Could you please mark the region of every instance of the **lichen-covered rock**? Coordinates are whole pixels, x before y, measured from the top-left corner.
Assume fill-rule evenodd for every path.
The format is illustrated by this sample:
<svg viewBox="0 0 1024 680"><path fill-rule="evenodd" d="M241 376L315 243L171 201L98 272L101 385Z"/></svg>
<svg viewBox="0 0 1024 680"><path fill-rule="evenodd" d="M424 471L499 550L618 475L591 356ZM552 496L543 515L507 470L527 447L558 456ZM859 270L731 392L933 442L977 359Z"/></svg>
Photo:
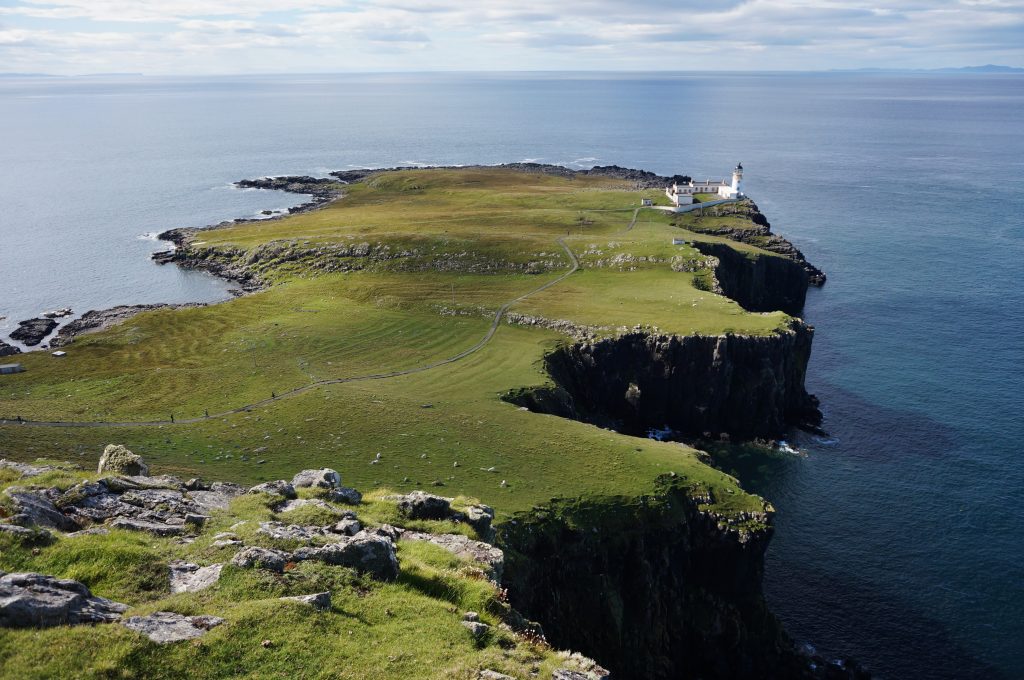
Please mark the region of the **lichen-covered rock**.
<svg viewBox="0 0 1024 680"><path fill-rule="evenodd" d="M275 480L259 484L249 489L249 493L263 493L273 495L280 496L286 499L296 499L297 495L294 486L286 480Z"/></svg>
<svg viewBox="0 0 1024 680"><path fill-rule="evenodd" d="M214 616L204 615L191 617L171 612L156 612L147 616L136 616L125 619L122 623L125 627L143 634L153 641L159 644L166 644L200 637L209 630L223 623L223 619Z"/></svg>
<svg viewBox="0 0 1024 680"><path fill-rule="evenodd" d="M141 456L135 454L122 445L111 444L106 446L99 462L97 470L99 474L108 473L113 473L131 476L147 476L149 471Z"/></svg>
<svg viewBox="0 0 1024 680"><path fill-rule="evenodd" d="M261 568L280 573L282 572L290 557L288 553L278 550L252 546L245 548L237 553L231 560L231 564L244 568Z"/></svg>
<svg viewBox="0 0 1024 680"><path fill-rule="evenodd" d="M330 609L332 601L330 591L307 595L282 597L281 600L298 602L310 605L316 609L323 610Z"/></svg>
<svg viewBox="0 0 1024 680"><path fill-rule="evenodd" d="M417 519L440 520L447 519L451 514L451 499L438 496L417 490L398 498L398 510L409 519Z"/></svg>
<svg viewBox="0 0 1024 680"><path fill-rule="evenodd" d="M304 470L296 474L292 480L292 485L296 488L314 488L332 489L340 487L341 483L341 478L338 472L329 468L311 469Z"/></svg>
<svg viewBox="0 0 1024 680"><path fill-rule="evenodd" d="M175 560L169 563L170 579L170 589L172 593L193 592L204 590L214 585L219 579L223 564L215 564L204 567L179 560Z"/></svg>
<svg viewBox="0 0 1024 680"><path fill-rule="evenodd" d="M20 628L25 627L46 627L71 624L115 622L129 606L92 595L88 588L78 581L57 578L36 573L6 573L0 572L0 627Z"/></svg>
<svg viewBox="0 0 1024 680"><path fill-rule="evenodd" d="M296 560L318 560L333 565L349 567L380 580L393 580L399 575L399 566L394 541L384 536L362 532L354 536L326 546L300 548L293 553Z"/></svg>

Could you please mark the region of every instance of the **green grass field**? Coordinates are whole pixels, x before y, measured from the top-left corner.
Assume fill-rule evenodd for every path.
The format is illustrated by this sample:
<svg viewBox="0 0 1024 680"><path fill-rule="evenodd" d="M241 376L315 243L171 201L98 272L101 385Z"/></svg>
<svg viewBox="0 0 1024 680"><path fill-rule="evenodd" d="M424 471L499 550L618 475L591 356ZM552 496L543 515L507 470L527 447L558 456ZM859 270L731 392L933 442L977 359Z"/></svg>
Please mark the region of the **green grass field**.
<svg viewBox="0 0 1024 680"><path fill-rule="evenodd" d="M715 504L725 513L740 512L760 502L736 491L734 480L700 463L695 453L679 445L629 437L580 423L522 411L498 398L508 389L547 382L540 361L545 351L568 339L546 329L501 324L490 343L460 361L404 376L371 380L365 376L432 365L478 344L501 306L567 272L572 263L555 239L562 238L580 260L581 269L563 281L512 306L511 311L597 327L612 335L619 327L652 326L671 333L770 333L788 320L782 313L751 314L727 299L694 287L695 272L673 271L673 265L700 257L691 246L672 245L672 238L717 239L682 228L689 217L642 209L632 230L626 230L642 197L659 199L659 190L633 191L626 182L600 178L566 178L496 169L389 172L345 188L345 197L315 212L200 232L192 249L244 259L270 244L286 243L307 254L285 262L255 261L270 286L262 292L209 307L145 313L106 331L77 338L61 362L40 351L19 358L28 371L0 378L0 417L53 421L142 421L196 418L236 408L324 380L356 378L353 382L321 386L251 410L190 424L126 427L58 427L0 426L0 455L23 460L43 456L94 463L105 443L124 443L165 471L248 483L285 476L302 467L328 465L359 487L409 488L441 481L447 493L473 494L506 514L558 497L644 493L658 474L673 470L703 487L717 489ZM409 256L363 259L358 270L331 271L333 264L353 257L323 255L332 246L363 242ZM752 246L727 242L752 256L773 256ZM380 451L386 465L367 464Z"/></svg>

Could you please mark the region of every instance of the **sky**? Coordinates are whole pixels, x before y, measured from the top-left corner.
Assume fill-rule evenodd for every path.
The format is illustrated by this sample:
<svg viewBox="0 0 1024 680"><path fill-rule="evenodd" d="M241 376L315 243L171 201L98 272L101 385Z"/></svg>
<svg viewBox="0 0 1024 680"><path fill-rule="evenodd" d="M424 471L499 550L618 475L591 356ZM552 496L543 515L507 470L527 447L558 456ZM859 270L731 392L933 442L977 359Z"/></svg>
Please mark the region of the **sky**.
<svg viewBox="0 0 1024 680"><path fill-rule="evenodd" d="M1024 66L1024 0L793 0L629 0L245 0L0 0L0 71L69 75L98 73L197 74L365 72L385 71L656 70L820 70L871 67L894 68L933 68L988 64Z"/></svg>

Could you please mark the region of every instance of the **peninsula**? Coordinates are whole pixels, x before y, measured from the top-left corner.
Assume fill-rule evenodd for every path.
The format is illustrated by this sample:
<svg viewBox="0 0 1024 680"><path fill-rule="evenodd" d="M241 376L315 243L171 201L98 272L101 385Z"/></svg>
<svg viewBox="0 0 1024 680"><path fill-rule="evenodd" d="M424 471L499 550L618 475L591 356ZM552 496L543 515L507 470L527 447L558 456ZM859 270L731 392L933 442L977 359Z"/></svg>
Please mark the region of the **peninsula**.
<svg viewBox="0 0 1024 680"><path fill-rule="evenodd" d="M618 678L863 677L856 666L825 662L798 649L766 607L761 590L763 556L772 532L772 506L711 465L696 442L753 441L769 446L792 426L818 427L818 403L803 385L814 330L798 317L808 288L826 279L792 244L775 234L753 201L739 194L687 192L684 213L665 188L698 185L690 179L608 166L582 171L532 164L514 166L343 171L324 177L250 179L241 185L304 194L309 202L282 216L165 232L176 248L155 257L161 263L209 271L237 282L239 297L209 306L127 308L92 314L59 337L63 358L30 351L17 355L23 369L0 380L0 523L0 595L28 604L43 591L78 592L80 608L51 620L17 618L0 604L0 648L6 673L98 675L112 667L129 677L254 677L270 675L377 678ZM647 436L670 431L672 442Z"/></svg>

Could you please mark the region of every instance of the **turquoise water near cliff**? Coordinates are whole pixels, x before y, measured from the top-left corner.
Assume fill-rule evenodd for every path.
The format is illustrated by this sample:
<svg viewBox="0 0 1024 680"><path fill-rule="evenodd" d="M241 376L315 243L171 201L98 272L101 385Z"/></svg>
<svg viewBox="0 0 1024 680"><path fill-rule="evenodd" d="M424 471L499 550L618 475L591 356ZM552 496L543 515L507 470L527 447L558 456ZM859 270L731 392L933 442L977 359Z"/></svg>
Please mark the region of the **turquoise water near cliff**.
<svg viewBox="0 0 1024 680"><path fill-rule="evenodd" d="M289 206L296 197L230 188L236 178L401 164L494 163L529 159L578 167L610 163L719 178L742 160L747 188L774 225L830 276L825 288L811 291L804 316L818 329L808 382L822 400L830 438L800 436L806 455L773 458L743 474L745 483L777 506L777 531L767 559L766 592L791 633L828 655L856 657L883 678L1024 677L1024 509L1024 298L1024 78L1017 76L806 74L513 75L311 76L276 78L9 80L0 83L0 312L0 335L6 336L16 321L53 307L99 308L121 303L220 299L228 286L207 276L151 265L146 256L159 245L142 235L175 226L199 225Z"/></svg>

